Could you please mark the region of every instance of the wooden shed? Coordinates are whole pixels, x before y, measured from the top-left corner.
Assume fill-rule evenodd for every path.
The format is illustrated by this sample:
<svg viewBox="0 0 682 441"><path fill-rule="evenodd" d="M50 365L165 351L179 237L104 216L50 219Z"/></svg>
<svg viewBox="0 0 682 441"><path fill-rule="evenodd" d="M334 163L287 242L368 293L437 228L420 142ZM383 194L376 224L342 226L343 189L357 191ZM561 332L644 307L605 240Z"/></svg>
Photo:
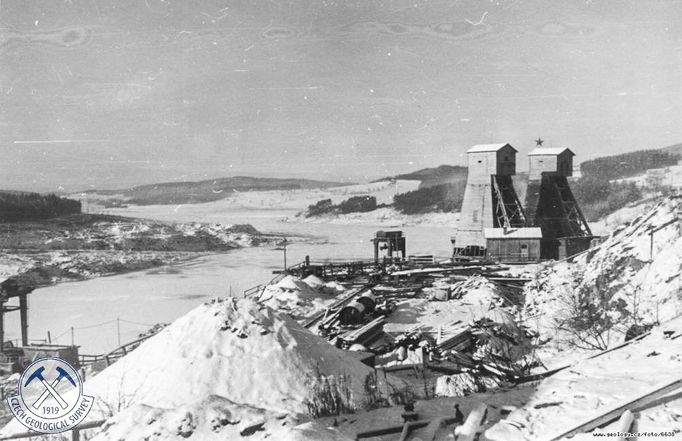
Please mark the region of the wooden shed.
<svg viewBox="0 0 682 441"><path fill-rule="evenodd" d="M517 263L540 262L541 248L542 232L540 228L486 228L484 232L486 240L487 256L490 259L506 263Z"/></svg>

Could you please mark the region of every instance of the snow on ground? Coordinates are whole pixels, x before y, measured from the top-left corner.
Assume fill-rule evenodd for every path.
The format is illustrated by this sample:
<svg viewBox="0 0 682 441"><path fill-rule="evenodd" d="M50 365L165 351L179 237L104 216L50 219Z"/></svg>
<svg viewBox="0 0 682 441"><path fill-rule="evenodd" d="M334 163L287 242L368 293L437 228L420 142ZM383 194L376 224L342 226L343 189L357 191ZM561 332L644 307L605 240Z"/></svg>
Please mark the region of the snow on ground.
<svg viewBox="0 0 682 441"><path fill-rule="evenodd" d="M261 235L256 229L249 225L227 225L216 223L198 223L200 222L164 224L135 219L118 221L95 223L92 227L64 233L72 238L85 240L90 242L103 241L113 247L117 244L125 243L131 240L158 239L171 241L183 237L204 237L216 240L222 245L248 247L257 243ZM64 240L64 237L51 240Z"/></svg>
<svg viewBox="0 0 682 441"><path fill-rule="evenodd" d="M91 441L119 441L176 440L191 439L205 441L219 441L241 439L252 441L272 440L293 441L350 441L351 439L332 428L328 428L318 422L308 422L300 424L297 419L282 413L276 413L255 407L237 404L218 396L210 396L204 400L191 404L185 404L173 409L166 409L137 404L112 417L103 427L101 433L94 437Z"/></svg>
<svg viewBox="0 0 682 441"><path fill-rule="evenodd" d="M97 400L87 420L95 420L125 411L106 425L105 433L97 439L143 439L158 429L169 436L154 439L181 439L197 432L196 439L208 439L199 434L219 431L222 439L232 439L255 421L264 420L272 427L285 415L303 418L309 411L308 403L314 403L320 396L319 388L331 384L326 390L350 407L361 407L366 399L364 386L366 376L373 372L370 368L306 330L285 315L247 299L226 298L205 303L179 319L125 357L85 383L83 390ZM13 420L0 435L21 431L22 427Z"/></svg>
<svg viewBox="0 0 682 441"><path fill-rule="evenodd" d="M527 325L538 330L541 336L554 338L545 349L549 355L554 355L568 348L562 333L556 333L557 322L570 316L575 309L602 301L599 307L606 312L605 318L616 323L611 333L605 336L606 344L621 341L628 327L636 323L651 324L668 320L682 314L682 225L680 215L682 208L682 198L667 198L660 201L652 210L643 213L629 224L615 229L605 242L569 261L546 264L525 288L526 300L524 309Z"/></svg>
<svg viewBox="0 0 682 441"><path fill-rule="evenodd" d="M264 209L275 207L279 209L290 209L301 210L312 204L324 199L330 199L336 204L351 197L367 195L376 197L379 204L391 204L394 195L415 190L419 187L420 181L416 180L399 180L395 181L384 181L372 183L358 184L321 189L281 190L233 192L218 202L220 206L227 206L235 208ZM95 204L97 200L107 200L104 196L90 194L91 202ZM78 198L83 198L79 193Z"/></svg>
<svg viewBox="0 0 682 441"><path fill-rule="evenodd" d="M310 276L303 280L293 276L287 275L281 280L274 284L266 286L258 301L263 304L275 310L287 313L294 318L303 318L323 309L336 300L335 296L339 294L337 284L328 286L320 279L314 276Z"/></svg>
<svg viewBox="0 0 682 441"><path fill-rule="evenodd" d="M225 200L228 204L244 208L259 208L275 206L279 208L289 208L302 209L323 199L331 199L334 205L355 196L369 195L376 197L378 204L391 203L394 195L415 190L419 187L420 181L404 180L399 180L394 182L386 181L364 184L359 184L323 189L275 191L264 191L235 193Z"/></svg>
<svg viewBox="0 0 682 441"><path fill-rule="evenodd" d="M640 187L649 188L657 186L669 186L675 188L682 188L682 165L678 163L679 164L671 166L655 169L649 169L643 174L636 176L615 180L615 182L625 182L634 183Z"/></svg>
<svg viewBox="0 0 682 441"><path fill-rule="evenodd" d="M436 334L442 331L444 336L448 335L450 329L459 329L473 321L491 315L490 311L496 309L502 302L497 288L485 278L478 276L462 281L449 282L445 279L436 282L433 287L424 289L433 299L439 298L443 299L450 297L448 301L437 301L421 298L408 299L400 302L393 313L386 318L384 330L388 332L405 332L417 325L421 326L422 332Z"/></svg>
<svg viewBox="0 0 682 441"><path fill-rule="evenodd" d="M653 197L644 199L628 205L594 222L590 222L590 227L593 234L600 236L609 236L614 230L622 225L630 222L642 213L650 212L657 204L660 198Z"/></svg>
<svg viewBox="0 0 682 441"><path fill-rule="evenodd" d="M548 440L563 433L584 421L595 417L612 406L632 400L660 385L680 378L682 368L682 318L677 318L654 329L650 335L625 347L592 359L585 360L544 380L538 387L525 405L484 433L487 440L494 441ZM631 409L639 413L637 430L654 432L669 431L682 432L682 399L679 393L674 392L642 409ZM596 438L591 434L584 434L571 439L591 440ZM599 430L603 432L615 431L615 424ZM672 439L675 437L661 437L655 438L641 437L637 439Z"/></svg>
<svg viewBox="0 0 682 441"><path fill-rule="evenodd" d="M0 281L1 281L21 273L31 268L34 264L34 260L26 256L14 255L4 253L0 255Z"/></svg>
<svg viewBox="0 0 682 441"><path fill-rule="evenodd" d="M384 207L368 212L327 215L311 217L298 216L291 221L309 223L328 223L342 225L383 225L390 223L395 225L406 226L422 225L427 226L448 226L455 227L459 219L459 212L442 212L436 213L416 214L412 215L402 213L391 207Z"/></svg>

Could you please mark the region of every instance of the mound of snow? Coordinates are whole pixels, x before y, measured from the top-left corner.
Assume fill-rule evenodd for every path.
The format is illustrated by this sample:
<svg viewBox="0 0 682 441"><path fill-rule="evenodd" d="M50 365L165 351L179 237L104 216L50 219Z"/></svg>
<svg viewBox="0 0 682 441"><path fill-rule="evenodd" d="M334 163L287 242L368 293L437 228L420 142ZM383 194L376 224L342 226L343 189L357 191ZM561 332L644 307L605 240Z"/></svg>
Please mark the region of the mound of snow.
<svg viewBox="0 0 682 441"><path fill-rule="evenodd" d="M273 285L281 290L286 290L297 291L303 294L307 294L311 293L310 286L298 278L290 275L287 275L281 280L277 283Z"/></svg>
<svg viewBox="0 0 682 441"><path fill-rule="evenodd" d="M311 284L305 282L294 276L288 275L275 284L269 285L265 288L258 301L273 309L287 313L296 318L301 318L312 314L326 307L333 300L327 293L327 291L322 284L316 289L310 285L316 281L311 279ZM308 276L307 280L315 276ZM316 279L323 283L320 279Z"/></svg>
<svg viewBox="0 0 682 441"><path fill-rule="evenodd" d="M366 376L373 372L370 368L303 328L287 316L248 299L228 298L199 306L142 344L138 348L85 383L84 392L95 397L95 404L87 420L96 420L114 414L120 409L136 405L165 409L200 409L206 401L225 407L232 413L246 412L247 416L237 418L250 420L254 412L244 410L242 406L250 406L264 412L300 415L309 412L307 403L315 402L314 391L325 385L335 384L342 393L336 396L349 407L360 407L366 397L364 387ZM13 420L3 431L2 435L22 430L19 423ZM202 424L211 424L212 419L199 415ZM233 410L229 402L239 404L241 411ZM180 414L166 413L167 418L176 418ZM117 439L131 439L126 436Z"/></svg>
<svg viewBox="0 0 682 441"><path fill-rule="evenodd" d="M323 292L330 294L338 294L344 292L346 289L343 285L335 281L332 281L327 283L321 288Z"/></svg>
<svg viewBox="0 0 682 441"><path fill-rule="evenodd" d="M324 281L318 277L314 275L310 275L304 279L303 278L303 282L307 284L309 286L314 289L317 289L325 285Z"/></svg>
<svg viewBox="0 0 682 441"><path fill-rule="evenodd" d="M682 315L682 225L680 215L682 211L682 199L671 197L662 200L650 211L641 215L629 224L616 229L602 244L568 261L548 264L535 275L525 289L526 302L523 313L537 326L541 336L555 336L557 321L561 321L575 306L580 307L586 302L594 304L599 301L600 308L617 327L610 337L622 340L624 331L637 320L646 323L661 322ZM566 349L555 340L554 352Z"/></svg>

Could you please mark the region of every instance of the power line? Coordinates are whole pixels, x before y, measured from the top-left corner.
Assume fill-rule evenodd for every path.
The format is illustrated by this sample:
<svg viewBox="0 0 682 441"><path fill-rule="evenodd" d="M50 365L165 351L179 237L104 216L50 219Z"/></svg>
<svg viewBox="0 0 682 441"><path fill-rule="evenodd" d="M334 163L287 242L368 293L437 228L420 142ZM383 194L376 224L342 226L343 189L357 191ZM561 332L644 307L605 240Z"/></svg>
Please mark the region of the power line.
<svg viewBox="0 0 682 441"><path fill-rule="evenodd" d="M154 326L155 324L142 323L128 320L122 319L119 320L122 322L123 322L136 325L145 326Z"/></svg>
<svg viewBox="0 0 682 441"><path fill-rule="evenodd" d="M84 329L88 329L98 327L116 322L116 318L112 320L103 322L96 324L86 326L78 327L73 327L73 329L78 330Z"/></svg>
<svg viewBox="0 0 682 441"><path fill-rule="evenodd" d="M104 326L109 325L115 323L122 322L130 324L139 326L150 327L155 326L155 324L144 323L128 320L118 318L102 322L84 326L78 327L70 327L60 334L53 338L54 341L57 341L68 333L77 330L82 330L95 328ZM120 328L119 331L120 334Z"/></svg>

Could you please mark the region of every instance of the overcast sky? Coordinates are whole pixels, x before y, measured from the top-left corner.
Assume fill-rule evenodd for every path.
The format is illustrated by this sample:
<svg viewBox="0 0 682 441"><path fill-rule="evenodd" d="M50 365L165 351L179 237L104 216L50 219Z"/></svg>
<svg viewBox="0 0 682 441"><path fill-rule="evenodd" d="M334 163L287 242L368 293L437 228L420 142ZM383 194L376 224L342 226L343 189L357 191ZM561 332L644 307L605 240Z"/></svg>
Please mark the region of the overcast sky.
<svg viewBox="0 0 682 441"><path fill-rule="evenodd" d="M300 0L188 1L172 0L0 0L0 188L38 190L117 188L144 183L241 175L363 180L440 164L464 164L465 149L477 143L510 142L525 156L538 136L546 140L545 146L569 147L578 155L576 160L644 148L657 148L682 141L682 5L679 1L631 0L537 0L529 1L385 0L326 1Z"/></svg>

